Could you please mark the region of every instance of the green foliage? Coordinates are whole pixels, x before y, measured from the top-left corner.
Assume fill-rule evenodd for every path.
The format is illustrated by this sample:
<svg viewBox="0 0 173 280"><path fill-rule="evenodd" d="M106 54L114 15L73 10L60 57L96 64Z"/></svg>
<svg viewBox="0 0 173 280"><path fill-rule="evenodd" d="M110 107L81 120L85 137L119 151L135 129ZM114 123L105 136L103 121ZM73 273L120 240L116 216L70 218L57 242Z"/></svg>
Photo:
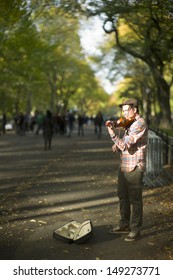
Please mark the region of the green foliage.
<svg viewBox="0 0 173 280"><path fill-rule="evenodd" d="M15 114L19 111L30 111L38 108L42 110L49 108L54 111L58 109L66 111L75 99L77 104L82 95L86 101L89 91L92 99L96 99L97 93L100 87L98 83L95 79L95 75L86 62L80 44L80 39L78 33L79 25L78 21L69 10L68 1L39 1L35 0L27 1L23 0L9 1L1 1L0 20L0 91L0 111L7 111ZM99 95L105 95L104 91ZM102 102L100 97L98 104ZM74 5L75 10L78 5ZM63 3L63 7L59 6Z"/></svg>
<svg viewBox="0 0 173 280"><path fill-rule="evenodd" d="M169 136L173 137L173 131L171 130L164 130L163 128L163 132L167 134Z"/></svg>
<svg viewBox="0 0 173 280"><path fill-rule="evenodd" d="M92 16L99 15L103 22L103 26L106 33L114 36L115 45L112 45L111 50L116 48L114 63L119 62L117 58L117 52L119 59L121 55L122 64L126 64L127 59L131 66L133 61L134 71L136 67L136 74L139 79L133 79L140 92L141 97L147 104L144 108L146 114L148 115L148 110L151 114L150 102L154 102L153 106L155 107L159 104L162 121L161 122L162 126L170 127L171 121L170 92L173 79L172 69L173 61L172 53L173 43L173 19L172 15L173 5L172 1L153 1L146 0L142 1L108 0L102 0L98 1L84 1L87 5L87 12ZM149 74L143 76L144 80L146 77L145 84L142 82L142 74L140 80L139 77L137 66L139 59L145 63L145 73ZM125 68L128 69L128 76L132 76L132 74L128 67ZM152 99L148 98L148 92L152 93ZM112 68L115 74L118 69L114 67L115 68ZM128 88L132 88L130 84ZM134 88L135 95L136 94L135 87ZM153 113L155 113L155 109L153 109Z"/></svg>
<svg viewBox="0 0 173 280"><path fill-rule="evenodd" d="M117 103L125 96L134 96L139 98L143 104L143 111L146 116L160 114L162 118L162 124L166 126L170 125L171 121L173 71L173 58L172 54L173 42L173 34L172 1L149 1L101 0L97 1L83 0L78 1L54 0L23 0L7 1L1 1L0 22L0 111L10 111L14 113L20 110L25 111L30 111L37 108L65 111L71 107L84 111L94 111L94 107L108 110L108 97L95 76L94 71L90 69L89 63L99 63L97 69L103 70L112 83L117 84L117 91L112 99ZM103 22L104 29L107 34L111 34L105 45L101 47L101 57L95 57L88 63L82 52L79 35L79 15L89 16L99 16ZM116 83L121 77L121 83Z"/></svg>

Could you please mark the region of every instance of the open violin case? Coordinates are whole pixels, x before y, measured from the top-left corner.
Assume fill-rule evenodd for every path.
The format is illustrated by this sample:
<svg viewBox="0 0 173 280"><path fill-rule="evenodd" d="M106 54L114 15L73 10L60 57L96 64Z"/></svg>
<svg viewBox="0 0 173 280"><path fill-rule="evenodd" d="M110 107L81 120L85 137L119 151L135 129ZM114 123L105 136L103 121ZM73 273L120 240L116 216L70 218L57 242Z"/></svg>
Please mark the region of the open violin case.
<svg viewBox="0 0 173 280"><path fill-rule="evenodd" d="M53 231L53 237L58 240L61 240L67 243L71 243L73 242L77 244L83 243L84 242L88 239L89 239L92 234L92 224L90 220L88 220L82 223L80 223L74 220L72 220L72 221L57 229Z"/></svg>

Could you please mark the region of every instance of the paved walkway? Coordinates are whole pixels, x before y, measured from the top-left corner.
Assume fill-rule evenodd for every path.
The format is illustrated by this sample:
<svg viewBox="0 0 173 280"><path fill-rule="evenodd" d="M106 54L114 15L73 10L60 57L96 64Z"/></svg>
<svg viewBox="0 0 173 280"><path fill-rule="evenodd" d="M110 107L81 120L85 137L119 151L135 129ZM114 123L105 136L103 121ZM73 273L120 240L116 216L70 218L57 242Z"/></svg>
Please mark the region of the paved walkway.
<svg viewBox="0 0 173 280"><path fill-rule="evenodd" d="M1 156L0 171L0 193L1 197L0 212L0 258L5 260L12 259L35 259L88 260L99 259L103 260L126 259L132 260L143 259L171 259L173 239L173 217L164 213L162 205L158 204L155 190L144 188L144 228L142 238L134 243L128 243L124 241L124 235L112 235L108 232L118 221L118 202L116 194L117 172L119 165L119 159L111 151L111 142L105 129L101 138L97 138L92 127L85 127L85 137L80 136L74 131L71 138L55 134L51 151L44 151L42 135L35 136L31 133L24 136L18 136L10 133L0 136L0 152ZM73 243L69 244L56 240L52 236L53 231L72 220L83 222L89 219L93 224L93 236L85 243L78 245Z"/></svg>

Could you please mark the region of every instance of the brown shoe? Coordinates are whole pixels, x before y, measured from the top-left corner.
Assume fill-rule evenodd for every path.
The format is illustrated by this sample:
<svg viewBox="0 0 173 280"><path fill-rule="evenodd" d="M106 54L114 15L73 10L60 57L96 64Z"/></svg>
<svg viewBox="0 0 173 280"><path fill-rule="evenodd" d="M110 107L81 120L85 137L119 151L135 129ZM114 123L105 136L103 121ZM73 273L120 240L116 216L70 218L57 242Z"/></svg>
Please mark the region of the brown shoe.
<svg viewBox="0 0 173 280"><path fill-rule="evenodd" d="M124 227L121 227L117 226L117 227L112 229L112 230L109 231L109 233L113 234L117 234L126 233L126 234L130 232L130 228L128 226Z"/></svg>

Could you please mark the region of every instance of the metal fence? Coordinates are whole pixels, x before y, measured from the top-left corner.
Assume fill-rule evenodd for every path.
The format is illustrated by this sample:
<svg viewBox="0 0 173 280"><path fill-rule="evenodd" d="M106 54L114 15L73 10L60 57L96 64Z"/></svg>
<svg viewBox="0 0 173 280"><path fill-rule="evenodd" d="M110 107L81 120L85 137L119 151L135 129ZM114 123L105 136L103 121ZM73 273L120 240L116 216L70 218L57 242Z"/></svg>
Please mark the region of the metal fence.
<svg viewBox="0 0 173 280"><path fill-rule="evenodd" d="M146 168L146 175L149 176L154 176L152 177L159 175L163 170L163 150L162 141L161 137L157 136L154 132L149 130L148 145L147 151Z"/></svg>
<svg viewBox="0 0 173 280"><path fill-rule="evenodd" d="M144 184L148 186L152 186L154 187L159 186L163 186L170 183L169 179L165 176L164 171L164 165L171 165L173 162L173 138L168 136L160 131L153 131L149 130L149 136L147 152L147 157L146 170L144 178Z"/></svg>
<svg viewBox="0 0 173 280"><path fill-rule="evenodd" d="M163 131L156 129L158 130L154 130L157 135L162 139L163 153L163 165L172 165L173 163L173 137L168 136L167 134L162 132Z"/></svg>

